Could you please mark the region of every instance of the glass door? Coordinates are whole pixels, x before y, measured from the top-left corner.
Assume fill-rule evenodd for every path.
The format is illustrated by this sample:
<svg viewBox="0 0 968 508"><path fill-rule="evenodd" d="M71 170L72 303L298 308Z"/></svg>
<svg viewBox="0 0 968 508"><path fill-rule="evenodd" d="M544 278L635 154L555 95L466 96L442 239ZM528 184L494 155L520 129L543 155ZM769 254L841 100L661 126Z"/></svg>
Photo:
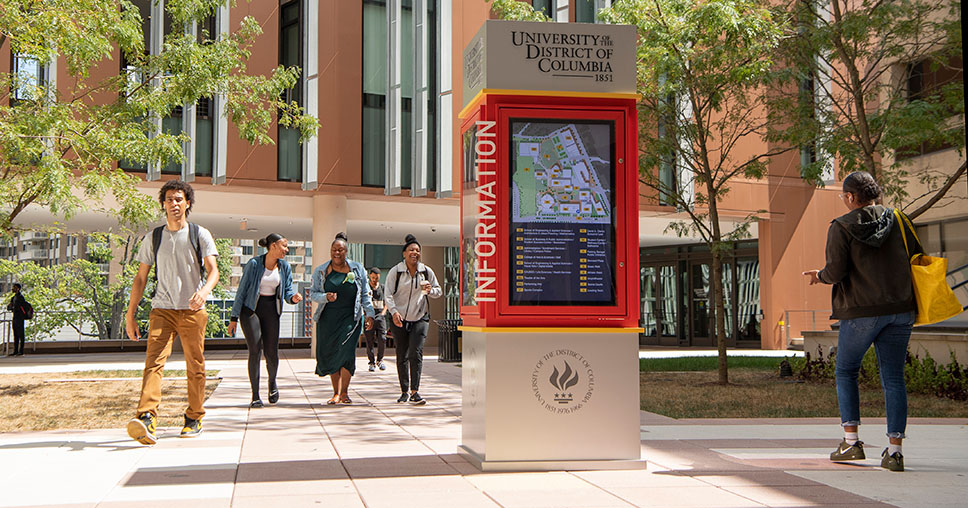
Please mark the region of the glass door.
<svg viewBox="0 0 968 508"><path fill-rule="evenodd" d="M641 292L642 318L641 325L644 330L643 337L646 344L675 345L679 344L678 329L678 309L679 291L677 283L676 270L674 263L644 266L640 270L642 287Z"/></svg>

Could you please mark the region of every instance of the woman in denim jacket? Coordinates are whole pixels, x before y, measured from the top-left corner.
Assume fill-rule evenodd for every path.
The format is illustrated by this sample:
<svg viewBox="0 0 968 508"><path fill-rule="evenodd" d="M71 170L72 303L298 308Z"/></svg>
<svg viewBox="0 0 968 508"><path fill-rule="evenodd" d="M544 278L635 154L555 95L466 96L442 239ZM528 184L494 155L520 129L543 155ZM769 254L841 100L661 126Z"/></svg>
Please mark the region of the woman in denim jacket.
<svg viewBox="0 0 968 508"><path fill-rule="evenodd" d="M267 249L267 253L250 259L245 265L231 313L228 335L234 336L237 322L241 320L248 351L248 371L252 394L251 408L262 408L263 404L259 396L260 358L264 351L269 379L268 384L269 392L268 399L270 403L277 403L279 396L276 381L279 361L278 350L280 319L283 301L297 305L303 297L294 291L290 266L284 259L288 252L288 241L280 235L273 233L259 240L259 245Z"/></svg>
<svg viewBox="0 0 968 508"><path fill-rule="evenodd" d="M330 375L334 393L333 397L326 403L331 405L339 403L350 404L351 400L348 395L348 387L355 370L355 350L364 327L369 330L373 327L374 310L371 303L366 271L360 263L346 259L347 245L346 236L339 232L331 246L331 259L314 270L310 298L319 304L314 314L314 319L317 323L316 334L316 374L320 376Z"/></svg>

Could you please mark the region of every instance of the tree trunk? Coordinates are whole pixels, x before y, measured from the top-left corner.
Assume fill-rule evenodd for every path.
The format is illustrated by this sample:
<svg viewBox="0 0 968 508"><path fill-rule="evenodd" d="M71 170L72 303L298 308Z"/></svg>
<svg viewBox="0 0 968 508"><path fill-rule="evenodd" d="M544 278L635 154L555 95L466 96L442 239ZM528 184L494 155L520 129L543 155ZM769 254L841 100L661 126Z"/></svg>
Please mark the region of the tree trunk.
<svg viewBox="0 0 968 508"><path fill-rule="evenodd" d="M126 312L126 307L124 299L125 295L124 290L120 290L113 295L113 300L111 309L110 322L111 338L115 340L124 340L122 327L124 313Z"/></svg>
<svg viewBox="0 0 968 508"><path fill-rule="evenodd" d="M727 337L725 323L725 309L723 279L723 267L722 254L717 247L712 250L712 267L711 272L712 301L714 302L715 316L715 335L717 339L718 357L718 383L724 385L729 384L728 375L727 348Z"/></svg>
<svg viewBox="0 0 968 508"><path fill-rule="evenodd" d="M707 181L707 191L710 197L708 205L712 234L711 242L712 264L711 270L712 306L714 310L715 322L714 333L716 338L718 351L718 383L724 385L728 384L728 369L725 328L725 311L723 295L721 239L722 235L718 217L717 192L711 177Z"/></svg>

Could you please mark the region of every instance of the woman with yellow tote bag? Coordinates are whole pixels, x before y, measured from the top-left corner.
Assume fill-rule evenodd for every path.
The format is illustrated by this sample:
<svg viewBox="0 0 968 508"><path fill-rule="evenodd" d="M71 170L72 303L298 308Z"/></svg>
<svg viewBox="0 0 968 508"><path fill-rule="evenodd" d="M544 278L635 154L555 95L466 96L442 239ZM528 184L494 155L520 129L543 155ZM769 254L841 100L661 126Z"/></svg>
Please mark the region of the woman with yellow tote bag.
<svg viewBox="0 0 968 508"><path fill-rule="evenodd" d="M895 209L894 214L899 224L906 251L910 259L912 279L917 303L917 316L914 326L933 324L958 315L963 311L962 306L947 283L946 277L947 271L947 259L925 255L919 239L912 224L907 216ZM915 254L911 255L905 230L909 231L917 247Z"/></svg>
<svg viewBox="0 0 968 508"><path fill-rule="evenodd" d="M885 399L889 444L882 454L881 466L892 471L904 471L901 442L905 436L907 413L907 398L904 371L907 349L917 308L911 277L910 259L905 248L901 225L891 209L875 204L882 191L871 175L865 172L854 172L844 179L841 197L849 212L833 220L828 230L826 246L826 264L823 269L804 271L811 285L821 283L832 285L832 318L840 321L836 359L836 387L844 437L837 449L830 454L830 460L837 462L865 459L864 444L857 438L860 421L858 375L863 357L871 346L875 348Z"/></svg>

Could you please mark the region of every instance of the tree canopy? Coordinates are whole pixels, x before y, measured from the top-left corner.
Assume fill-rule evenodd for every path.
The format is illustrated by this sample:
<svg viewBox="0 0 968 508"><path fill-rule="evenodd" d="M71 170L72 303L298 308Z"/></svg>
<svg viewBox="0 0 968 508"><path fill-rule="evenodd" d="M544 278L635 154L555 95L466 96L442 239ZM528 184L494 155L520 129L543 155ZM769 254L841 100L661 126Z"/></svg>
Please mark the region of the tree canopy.
<svg viewBox="0 0 968 508"><path fill-rule="evenodd" d="M179 107L217 96L224 98L226 116L236 126L241 137L251 143L272 143L268 130L274 121L300 130L303 140L316 134L317 120L303 113L300 105L283 99L283 92L296 84L300 69L280 66L267 75L255 75L246 69L251 49L263 31L253 17L243 18L234 32L219 35L200 28L197 35L175 28L165 35L163 49L155 55L146 49L142 15L130 0L5 0L0 6L0 50L9 50L17 63L11 71L0 74L0 234L8 235L19 230L14 221L28 205L41 205L63 220L112 196L118 204L107 209L125 223L146 223L157 209L151 198L135 189L140 178L118 169L120 159L142 164L183 160L182 143L188 136L158 130L156 119L169 116ZM182 27L214 15L218 7L230 0L167 0L164 5L172 27ZM38 77L39 70L58 60L65 64L68 76L58 76L56 87Z"/></svg>
<svg viewBox="0 0 968 508"><path fill-rule="evenodd" d="M959 0L895 0L890 2L833 0L828 3L796 0L783 6L795 20L779 49L782 62L773 89L774 130L770 140L807 147L817 154L813 162L802 166L802 177L822 186L825 166L835 161L841 175L862 169L872 174L882 186L888 199L899 204L910 204L925 196L908 196L912 178L923 182L933 197L915 204L922 205L910 215L914 218L939 199L951 184L965 173L965 166L943 167L912 174L909 158L943 147L954 148L964 157L965 135L962 32Z"/></svg>

